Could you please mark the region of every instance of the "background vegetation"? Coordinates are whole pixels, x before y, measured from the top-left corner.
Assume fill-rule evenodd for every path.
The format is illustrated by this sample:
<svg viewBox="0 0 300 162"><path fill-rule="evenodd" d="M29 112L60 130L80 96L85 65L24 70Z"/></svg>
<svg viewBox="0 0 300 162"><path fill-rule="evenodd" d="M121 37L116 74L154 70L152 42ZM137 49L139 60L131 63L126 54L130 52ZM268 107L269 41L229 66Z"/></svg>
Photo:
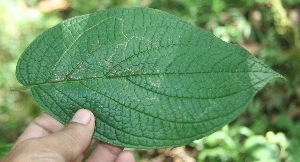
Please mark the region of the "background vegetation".
<svg viewBox="0 0 300 162"><path fill-rule="evenodd" d="M242 45L254 55L267 64L273 69L285 76L286 80L277 80L268 85L257 95L249 108L233 122L211 135L186 146L161 150L141 151L135 151L137 161L151 161L156 162L165 161L186 162L201 161L300 161L300 36L300 0L166 0L42 0L0 0L0 157L5 155L13 143L32 119L40 114L41 110L32 99L28 91L11 92L10 87L18 85L15 75L15 67L19 56L32 40L45 30L70 17L114 7L126 7L139 6L155 8L166 11L200 27L207 29L225 41Z"/></svg>

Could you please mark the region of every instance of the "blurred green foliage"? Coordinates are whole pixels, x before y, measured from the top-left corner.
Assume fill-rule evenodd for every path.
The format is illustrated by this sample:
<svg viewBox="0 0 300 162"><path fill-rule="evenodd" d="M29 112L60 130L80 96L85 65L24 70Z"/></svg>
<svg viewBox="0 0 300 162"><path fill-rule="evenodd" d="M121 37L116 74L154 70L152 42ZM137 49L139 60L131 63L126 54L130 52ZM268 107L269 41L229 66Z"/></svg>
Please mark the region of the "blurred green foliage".
<svg viewBox="0 0 300 162"><path fill-rule="evenodd" d="M19 56L34 38L47 29L67 18L113 7L129 7L138 6L155 8L166 11L200 27L207 29L225 41L240 44L261 60L278 72L285 76L286 80L276 80L260 91L249 108L239 117L229 125L211 135L186 146L186 153L193 159L200 161L300 161L300 49L300 4L299 0L243 0L237 1L225 0L117 0L1 0L0 4L0 158L11 148L13 143L32 119L40 114L41 110L32 99L28 91L11 92L10 87L19 85L15 77L15 67ZM150 159L164 159L163 161L174 160L175 156L168 154L163 158L155 151L136 151L137 161L150 161Z"/></svg>

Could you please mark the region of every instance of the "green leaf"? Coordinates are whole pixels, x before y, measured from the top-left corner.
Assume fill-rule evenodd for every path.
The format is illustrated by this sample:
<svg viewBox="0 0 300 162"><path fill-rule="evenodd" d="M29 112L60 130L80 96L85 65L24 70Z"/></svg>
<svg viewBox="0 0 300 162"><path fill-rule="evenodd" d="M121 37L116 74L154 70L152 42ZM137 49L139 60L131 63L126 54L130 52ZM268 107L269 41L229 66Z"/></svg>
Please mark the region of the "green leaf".
<svg viewBox="0 0 300 162"><path fill-rule="evenodd" d="M48 30L38 37L22 54L17 65L17 78L26 88L30 88L31 93L40 106L47 112L65 125L79 108L91 109L96 118L96 127L93 137L118 146L146 149L155 149L183 145L210 134L236 118L250 103L255 93L263 87L270 79L280 76L265 65L240 46L226 43L208 32L183 21L176 17L161 11L147 8L129 8L125 9L111 9L69 19Z"/></svg>
<svg viewBox="0 0 300 162"><path fill-rule="evenodd" d="M7 155L13 146L13 144L3 144L3 142L0 146L0 158L2 158Z"/></svg>

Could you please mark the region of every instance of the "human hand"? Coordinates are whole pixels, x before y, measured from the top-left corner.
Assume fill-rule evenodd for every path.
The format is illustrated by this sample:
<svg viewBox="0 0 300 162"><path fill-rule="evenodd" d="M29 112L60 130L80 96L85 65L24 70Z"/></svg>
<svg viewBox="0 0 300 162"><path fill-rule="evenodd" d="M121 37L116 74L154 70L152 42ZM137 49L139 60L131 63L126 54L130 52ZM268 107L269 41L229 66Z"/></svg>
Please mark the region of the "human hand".
<svg viewBox="0 0 300 162"><path fill-rule="evenodd" d="M29 161L32 162L41 161L46 162L50 161L65 162L82 161L95 141L92 137L95 125L95 119L92 113L89 110L81 109L76 112L70 123L65 126L53 118L49 115L45 113L33 120L16 142L12 149L7 156L0 160L2 162L16 162L21 161L25 162ZM135 162L134 157L132 153L128 151L123 151L123 148L115 146L105 143L97 144L97 145L87 161L88 162L99 162L97 161L106 162Z"/></svg>

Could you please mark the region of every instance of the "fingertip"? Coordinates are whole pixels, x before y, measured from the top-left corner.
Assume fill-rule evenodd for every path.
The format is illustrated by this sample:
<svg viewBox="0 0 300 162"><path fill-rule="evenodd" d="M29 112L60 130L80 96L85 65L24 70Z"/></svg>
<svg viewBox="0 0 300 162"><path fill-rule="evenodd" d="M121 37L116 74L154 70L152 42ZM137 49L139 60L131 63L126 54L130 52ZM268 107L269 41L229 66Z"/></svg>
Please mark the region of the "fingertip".
<svg viewBox="0 0 300 162"><path fill-rule="evenodd" d="M74 122L79 123L84 125L88 125L91 121L93 117L94 118L93 114L90 110L84 109L79 109L75 114L72 119L71 122Z"/></svg>
<svg viewBox="0 0 300 162"><path fill-rule="evenodd" d="M131 151L124 151L120 153L117 158L115 162L135 162L135 158L133 152Z"/></svg>
<svg viewBox="0 0 300 162"><path fill-rule="evenodd" d="M121 152L123 152L123 148L106 143L100 142L95 148L92 153L87 160L87 162L93 161L97 161L97 159L102 159L103 161L110 162L115 162L115 161Z"/></svg>

